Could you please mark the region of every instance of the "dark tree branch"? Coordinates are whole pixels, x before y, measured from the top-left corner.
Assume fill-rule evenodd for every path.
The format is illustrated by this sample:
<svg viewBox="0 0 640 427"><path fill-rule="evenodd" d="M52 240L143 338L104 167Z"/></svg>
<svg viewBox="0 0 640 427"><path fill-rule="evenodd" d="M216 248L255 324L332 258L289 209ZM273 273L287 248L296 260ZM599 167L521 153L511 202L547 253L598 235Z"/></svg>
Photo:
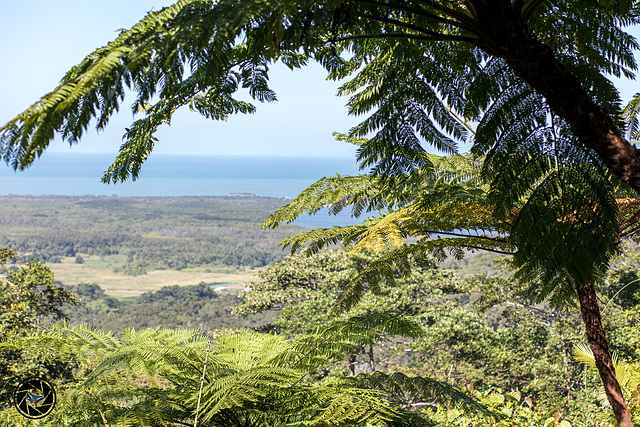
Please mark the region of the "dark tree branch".
<svg viewBox="0 0 640 427"><path fill-rule="evenodd" d="M488 51L504 59L509 67L520 78L545 98L551 110L570 125L572 133L576 136L583 147L594 151L611 172L640 194L640 151L623 138L610 116L601 106L596 104L575 76L568 71L557 59L552 49L529 34L525 34L516 27L507 31L512 35L507 39L492 41Z"/></svg>
<svg viewBox="0 0 640 427"><path fill-rule="evenodd" d="M408 23L392 18L378 16L362 13L358 13L357 15L362 18L366 19L394 25L402 27L419 32L420 33L431 35L442 34L410 23Z"/></svg>
<svg viewBox="0 0 640 427"><path fill-rule="evenodd" d="M432 0L417 0L417 1L443 13L443 14L452 18L460 22L464 22L468 25L473 26L478 23L476 20L469 16L453 9L448 8L437 2Z"/></svg>
<svg viewBox="0 0 640 427"><path fill-rule="evenodd" d="M500 242L506 243L507 241L506 239L481 235L469 235L461 233L446 232L442 231L434 230L427 230L426 233L437 234L448 235L452 236L459 237L477 238L485 240Z"/></svg>
<svg viewBox="0 0 640 427"><path fill-rule="evenodd" d="M467 10L468 10L469 14L471 14L474 20L477 21L479 20L479 14L477 9L478 5L479 4L472 2L474 1L467 0L462 1L465 5Z"/></svg>
<svg viewBox="0 0 640 427"><path fill-rule="evenodd" d="M543 2L545 0L530 0L529 2L524 5L521 14L523 21L527 22L531 17L536 8L540 6Z"/></svg>
<svg viewBox="0 0 640 427"><path fill-rule="evenodd" d="M514 255L514 253L512 252L501 251L501 250L491 248L483 247L472 245L465 245L465 247L472 249L482 250L498 254L507 255Z"/></svg>
<svg viewBox="0 0 640 427"><path fill-rule="evenodd" d="M404 33L380 33L378 34L369 34L345 36L337 37L330 40L324 40L324 42L329 43L342 41L383 38L389 38L406 39L424 41L433 41L437 42L448 41L469 43L473 45L477 45L478 39L470 37L460 36L449 36L435 33L435 36L428 36Z"/></svg>
<svg viewBox="0 0 640 427"><path fill-rule="evenodd" d="M408 6L400 5L394 5L380 1L374 0L351 0L358 3L359 3L388 8L392 10L404 11L419 16L438 22L468 31L475 34L480 30L473 24L473 21L467 20L463 22L443 17L424 10Z"/></svg>
<svg viewBox="0 0 640 427"><path fill-rule="evenodd" d="M640 231L640 224L632 228L621 233L620 237L622 238L630 236L637 232L639 229Z"/></svg>

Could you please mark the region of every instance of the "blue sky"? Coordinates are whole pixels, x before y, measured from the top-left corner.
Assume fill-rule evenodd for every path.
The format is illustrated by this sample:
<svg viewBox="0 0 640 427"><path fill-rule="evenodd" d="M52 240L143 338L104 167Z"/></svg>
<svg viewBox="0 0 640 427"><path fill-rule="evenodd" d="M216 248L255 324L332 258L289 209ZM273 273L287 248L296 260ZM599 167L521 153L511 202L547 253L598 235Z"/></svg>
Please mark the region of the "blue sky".
<svg viewBox="0 0 640 427"><path fill-rule="evenodd" d="M276 66L271 75L272 86L278 94L279 101L271 104L257 104L258 110L255 115L231 117L228 122L213 122L187 110L177 113L170 127L163 128L158 134L160 140L153 152L158 153L294 156L353 157L355 150L353 146L335 141L331 135L332 131L347 131L359 118L347 117L346 99L335 96L338 83L325 81L326 72L315 65L295 72ZM170 0L111 0L107 1L85 0L25 0L21 2L4 2L0 16L0 44L4 63L0 70L0 122L5 123L55 86L64 73L94 49L115 38L117 29L131 26L148 11L172 4ZM81 143L70 149L76 152L99 152L116 153L125 127L131 123L132 116L126 100L121 112L104 132L89 131ZM623 82L619 86L625 100L637 91L635 82ZM69 152L69 145L56 140L47 151Z"/></svg>
<svg viewBox="0 0 640 427"><path fill-rule="evenodd" d="M186 109L177 113L170 127L161 127L154 153L340 157L354 157L355 149L352 145L334 141L332 131L345 132L359 120L347 115L346 98L335 96L338 83L325 80L326 73L320 66L314 65L291 73L286 67L276 66L271 74L271 85L278 95L279 102L267 104L256 103L257 113L246 116L233 116L226 122L214 122ZM4 2L0 16L0 44L3 60L0 69L0 120L3 124L28 107L42 95L53 89L68 69L82 60L87 54L116 37L117 29L131 26L148 11L172 4L170 0L111 0L107 1L85 0L26 0L22 2ZM121 143L123 130L133 121L127 98L118 116L112 120L107 130L98 133L91 128L79 145L71 147L61 141L53 141L48 152L95 152L116 153Z"/></svg>

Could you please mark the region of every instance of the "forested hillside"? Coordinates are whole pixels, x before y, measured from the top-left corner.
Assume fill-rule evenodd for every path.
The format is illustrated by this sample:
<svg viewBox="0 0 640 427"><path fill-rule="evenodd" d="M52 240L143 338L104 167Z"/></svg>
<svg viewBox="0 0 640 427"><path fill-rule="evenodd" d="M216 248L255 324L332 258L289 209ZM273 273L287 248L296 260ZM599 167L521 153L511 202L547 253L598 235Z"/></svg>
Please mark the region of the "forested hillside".
<svg viewBox="0 0 640 427"><path fill-rule="evenodd" d="M75 301L66 294L63 310L71 323L34 332L27 336L11 335L8 341L24 351L12 354L25 362L3 367L13 372L38 372L62 385L60 407L47 418L47 425L69 419L76 423L106 419L110 426L133 417L143 423L162 416L169 420L190 418L193 408L177 413L154 407L160 402L180 402L196 391L201 365L208 349L206 339L213 340L215 356L211 384L229 384L222 396L205 394L210 402L232 400L231 413L251 412L251 417L279 417L280 412L261 402L270 392L299 412L301 401L285 396L299 386L311 394L303 400L316 409L315 399L328 399L338 406L324 416L329 420L353 417L360 426L362 417L412 419L413 425L538 427L544 425L611 426L611 412L600 396L600 384L595 370L582 363L590 358L578 347L585 342L582 324L576 312L556 309L536 302L528 288L510 277L508 269L495 276L471 275L464 278L431 262L411 265L411 274L398 278L395 285L365 294L356 308L344 313L332 313L348 282L381 254L331 250L310 256L295 255L258 272L259 279L238 295L203 284L183 287L172 286L125 301L109 297L97 284L83 284L67 288L79 298ZM639 407L633 395L639 376L640 298L638 245L626 241L624 254L617 258L600 294L612 348L629 377L621 377L634 415ZM0 426L18 416L9 404L0 413ZM226 410L203 410L212 419L226 416ZM84 397L93 394L104 409L102 413ZM383 402L391 402L403 411L387 413ZM2 317L5 327L21 317L17 311L15 317ZM26 269L44 274L46 269L28 264ZM118 378L105 368L118 365ZM225 365L226 356L239 366ZM9 313L23 308L9 304ZM192 377L189 387L180 384ZM370 407L359 400L365 395ZM365 407L369 413L357 415ZM52 365L51 354L58 358Z"/></svg>
<svg viewBox="0 0 640 427"><path fill-rule="evenodd" d="M64 310L71 325L90 324L106 332L111 331L118 335L124 330L133 328L137 329L162 327L167 328L196 328L200 330L210 332L217 329L247 327L259 327L274 320L276 312L268 312L253 314L235 315L231 314L231 308L241 303L236 293L225 291L216 291L212 286L202 283L197 285L185 286L168 286L153 292L147 292L131 300L119 300L108 295L96 284L81 284L69 287L68 290L79 297L79 301L65 306Z"/></svg>
<svg viewBox="0 0 640 427"><path fill-rule="evenodd" d="M103 419L101 414L80 403L78 387L99 365L80 361L84 357L107 362L121 352L142 351L147 357L157 341L167 352L190 346L170 347L184 336L212 338L233 349L258 347L265 340L276 340L267 345L287 351L286 341L301 344L300 360L320 352L310 365L290 364L304 369L292 375L308 387L331 384L332 390L347 379L354 382L342 391L357 405L354 395L382 388L388 400L413 410L404 414L420 424L436 422L447 426L490 425L497 416L504 425L529 427L567 423L578 426L610 425L610 412L600 393L600 381L579 346L584 343L584 328L576 311L554 308L536 301L530 285L512 279L508 259L484 252L467 252L461 261L450 257L441 263L430 257L409 266L410 273L395 276L396 285L365 293L358 305L345 313L332 313L351 280L385 254L336 249L312 255L286 256L275 244L297 230L292 226L265 233L258 225L281 200L249 197L204 198L29 197L11 196L3 198L6 207L0 215L3 244L20 251L6 270L11 283L27 283L35 277L48 283L33 283L32 292L45 290L42 299L16 305L15 300L31 301L6 290L2 292L5 313L0 320L9 333L4 340L28 351L3 350L3 376L13 379L34 371L64 386L62 406L47 421L52 424L74 412L77 421ZM207 283L179 286L174 285L120 300L105 292L99 283L55 283L43 265L27 262L39 256L55 267L57 259L122 259L114 269L120 275L143 275L147 269L177 270L230 265L269 266L255 271L257 277L240 293ZM628 239L611 265L600 294L610 345L629 374L620 376L634 416L640 407L634 389L640 379L640 287L636 285L640 272L639 245ZM158 396L137 388L139 381L156 381L162 370L144 372L124 363L127 379L92 377L91 393L104 393L100 403L112 408L105 419L115 424L138 410L121 403L141 398L140 405L156 405ZM47 327L37 335L35 325L43 326L61 315L67 317L67 326ZM107 393L114 383L132 391L114 400ZM4 405L0 419L10 420L17 415L10 405ZM384 405L371 409L371 417L384 416ZM31 313L29 304L44 304L45 310ZM96 353L86 353L88 346L107 346ZM157 393L171 393L166 384L157 386ZM201 355L205 348L201 342L192 350ZM242 341L224 344L233 335ZM145 423L146 412L135 415ZM236 256L228 265L223 256ZM239 378L234 387L247 387ZM86 341L73 344L69 337ZM175 417L163 412L157 416Z"/></svg>

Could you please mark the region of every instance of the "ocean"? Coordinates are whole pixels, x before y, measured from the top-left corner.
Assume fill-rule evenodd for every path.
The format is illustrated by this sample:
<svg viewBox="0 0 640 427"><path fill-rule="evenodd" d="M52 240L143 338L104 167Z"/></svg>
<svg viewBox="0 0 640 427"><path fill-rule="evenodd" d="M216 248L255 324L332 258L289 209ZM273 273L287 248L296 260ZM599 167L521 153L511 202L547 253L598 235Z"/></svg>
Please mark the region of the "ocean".
<svg viewBox="0 0 640 427"><path fill-rule="evenodd" d="M104 184L100 182L102 174L114 160L115 154L77 153L46 153L23 173L15 172L4 164L0 165L0 195L59 195L80 196L84 195L129 196L226 196L239 194L283 198L283 204L297 196L303 189L324 177L337 174L350 175L359 173L355 159L341 158L224 156L210 156L153 154L143 165L138 180L115 184ZM345 213L337 216L329 216L324 210L315 215L300 217L295 223L307 227L322 227L352 224L358 222Z"/></svg>

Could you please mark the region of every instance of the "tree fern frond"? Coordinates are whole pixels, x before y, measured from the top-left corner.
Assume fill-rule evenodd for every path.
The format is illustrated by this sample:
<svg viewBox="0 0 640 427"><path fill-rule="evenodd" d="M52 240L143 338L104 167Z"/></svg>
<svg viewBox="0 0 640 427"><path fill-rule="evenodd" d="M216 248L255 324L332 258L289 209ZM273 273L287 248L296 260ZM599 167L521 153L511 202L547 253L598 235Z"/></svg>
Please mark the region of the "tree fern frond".
<svg viewBox="0 0 640 427"><path fill-rule="evenodd" d="M311 185L301 192L293 201L279 209L269 216L262 226L262 228L274 228L283 223L292 223L296 218L304 213L314 214L324 207L329 206L333 206L337 207L331 212L338 213L347 203L338 205L343 200L347 199L351 201L355 199L354 194L367 196L365 192L372 178L366 175L352 176L343 176L337 175L334 177L324 178ZM377 191L372 194L376 195Z"/></svg>
<svg viewBox="0 0 640 427"><path fill-rule="evenodd" d="M381 285L394 286L398 277L405 276L410 272L414 262L420 263L424 261L430 262L429 254L437 259L444 259L447 253L459 259L463 257L463 249L484 249L497 251L507 254L511 253L511 246L508 242L497 240L485 239L477 237L462 237L458 238L438 238L405 245L390 250L384 253L362 270L347 284L333 309L334 313L348 311L359 302L365 292L381 293Z"/></svg>
<svg viewBox="0 0 640 427"><path fill-rule="evenodd" d="M299 366L304 369L316 369L321 362L338 358L342 355L347 354L362 345L371 345L384 337L401 336L415 339L424 334L420 324L406 317L392 312L382 311L356 316L352 316L343 320L339 320L317 327L313 333L297 338L293 346L294 355L300 355L291 360L287 354L286 359L295 366ZM281 358L286 356L281 354Z"/></svg>
<svg viewBox="0 0 640 427"><path fill-rule="evenodd" d="M386 372L375 371L370 373L361 374L345 379L360 386L385 391L399 404L415 403L417 401L436 401L448 405L461 405L468 411L479 413L488 417L495 417L495 415L471 396L446 383L422 376L397 372Z"/></svg>
<svg viewBox="0 0 640 427"><path fill-rule="evenodd" d="M625 125L624 131L627 139L637 144L640 139L640 93L636 93L623 109L622 112L622 119Z"/></svg>

